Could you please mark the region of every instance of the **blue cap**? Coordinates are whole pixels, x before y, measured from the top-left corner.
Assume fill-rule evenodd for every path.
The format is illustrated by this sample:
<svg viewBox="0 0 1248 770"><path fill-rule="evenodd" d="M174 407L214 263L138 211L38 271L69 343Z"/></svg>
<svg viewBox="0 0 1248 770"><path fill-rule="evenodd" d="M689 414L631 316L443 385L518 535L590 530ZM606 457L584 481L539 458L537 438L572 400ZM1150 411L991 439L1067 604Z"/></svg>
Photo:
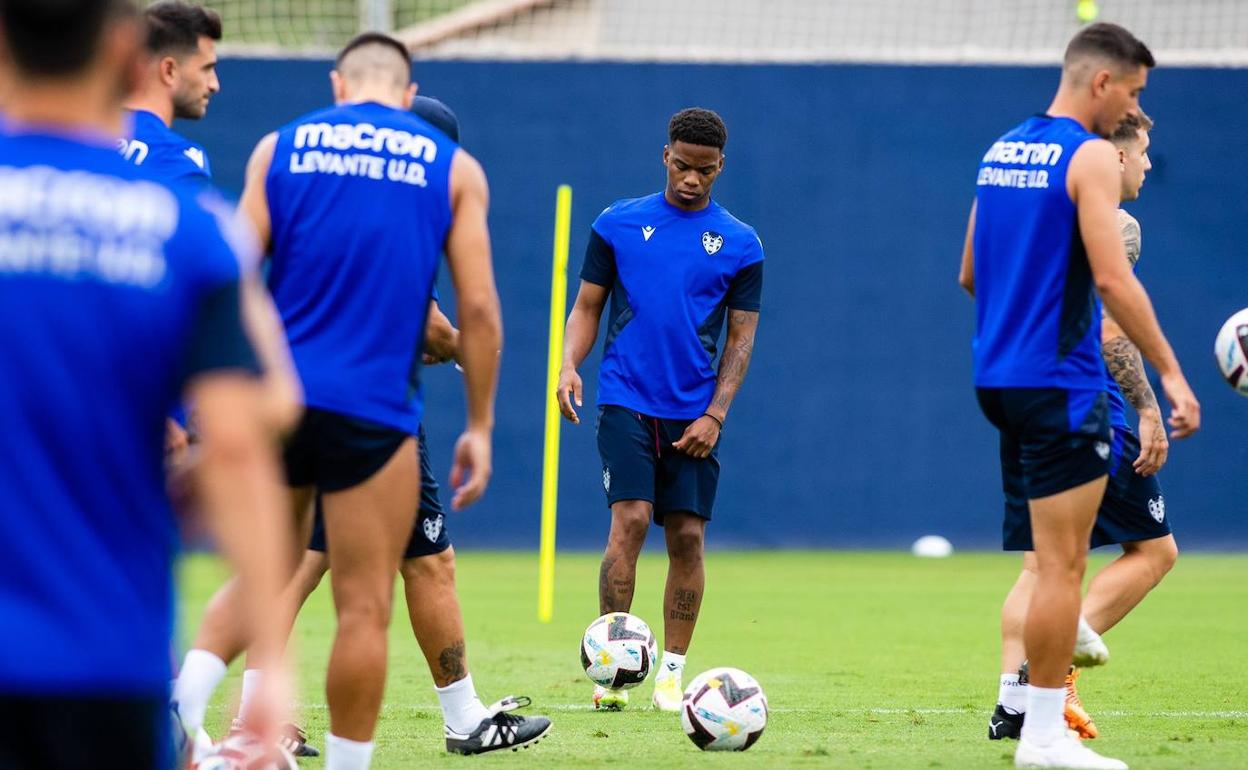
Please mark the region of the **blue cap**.
<svg viewBox="0 0 1248 770"><path fill-rule="evenodd" d="M454 142L459 143L460 132L458 119L452 110L442 102L434 98L418 95L413 99L412 111L420 117L448 136Z"/></svg>

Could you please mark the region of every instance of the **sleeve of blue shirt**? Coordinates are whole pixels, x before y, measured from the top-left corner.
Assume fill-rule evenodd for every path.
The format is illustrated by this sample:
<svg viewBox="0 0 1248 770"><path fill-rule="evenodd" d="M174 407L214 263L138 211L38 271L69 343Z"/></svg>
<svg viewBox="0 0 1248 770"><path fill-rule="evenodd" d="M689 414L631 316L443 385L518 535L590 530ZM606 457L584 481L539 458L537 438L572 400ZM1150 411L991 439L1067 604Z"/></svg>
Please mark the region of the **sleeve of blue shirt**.
<svg viewBox="0 0 1248 770"><path fill-rule="evenodd" d="M596 227L591 230L589 242L586 249L585 259L580 275L582 280L602 286L609 287L613 286L616 278L616 265L614 251L609 242L601 236Z"/></svg>
<svg viewBox="0 0 1248 770"><path fill-rule="evenodd" d="M201 209L192 216L184 229L191 232L179 233L179 247L194 249L193 263L200 269L193 300L197 305L184 372L185 379L213 370L237 370L254 374L261 372L257 356L243 326L241 277L242 266L250 260L238 252L222 229L222 222Z"/></svg>
<svg viewBox="0 0 1248 770"><path fill-rule="evenodd" d="M757 312L761 310L761 297L763 281L763 252L761 244L756 238L742 260L742 266L734 276L730 283L727 296L727 306L731 309Z"/></svg>

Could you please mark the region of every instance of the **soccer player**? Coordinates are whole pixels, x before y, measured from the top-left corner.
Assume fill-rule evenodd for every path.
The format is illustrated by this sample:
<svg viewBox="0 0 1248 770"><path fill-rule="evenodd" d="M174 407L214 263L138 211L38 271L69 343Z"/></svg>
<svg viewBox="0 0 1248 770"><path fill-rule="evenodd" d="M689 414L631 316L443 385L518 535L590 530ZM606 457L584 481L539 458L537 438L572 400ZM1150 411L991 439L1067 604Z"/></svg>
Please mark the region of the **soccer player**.
<svg viewBox="0 0 1248 770"><path fill-rule="evenodd" d="M417 433L421 478L420 505L400 569L411 626L429 667L443 713L448 752L473 754L534 744L551 728L547 718L505 716L517 728L516 741L487 744L473 736L485 722L493 720L499 704L486 708L478 698L466 661L462 615L455 589L455 560L437 484L422 430ZM323 517L317 512L311 541L289 589L296 593L296 605L302 606L329 568ZM425 339L424 363L445 363L458 358L458 331L441 311L435 298L431 305ZM416 96L411 110L459 144L459 121L445 104L429 97ZM263 675L261 669L245 669L239 713L244 715ZM298 747L304 755L316 756L305 743ZM244 720L235 720L241 730Z"/></svg>
<svg viewBox="0 0 1248 770"><path fill-rule="evenodd" d="M1200 427L1199 406L1157 322L1147 295L1131 270L1116 221L1121 188L1118 153L1106 137L1134 110L1155 60L1146 46L1121 26L1097 22L1076 33L1066 50L1059 89L1047 112L1028 119L992 145L983 158L963 252L960 282L976 299L974 378L981 410L1000 433L1000 450L1006 499L1027 500L1037 572L1023 630L1030 669L1023 728L1014 761L1017 767L1126 768L1125 763L1096 754L1067 733L1064 717L1065 680L1076 643L1081 584L1091 532L1105 489L1113 449L1100 341L1102 300L1125 333L1157 369L1171 406L1172 439L1189 436ZM1006 530L1018 505L1006 505Z"/></svg>
<svg viewBox="0 0 1248 770"><path fill-rule="evenodd" d="M1108 369L1107 389L1112 433L1110 479L1092 532L1091 548L1119 543L1124 554L1093 577L1084 600L1075 653L1075 666L1104 664L1109 654L1099 637L1129 613L1174 565L1178 551L1165 510L1164 497L1156 475L1167 458L1168 444L1158 403L1147 378L1139 352L1108 313L1102 321L1102 354ZM1020 510L1010 519L1018 527L1006 534L1006 549L1026 550L1023 570L1007 597L1002 612L1002 665L998 703L989 725L989 739L1017 738L1024 718L1026 677L1023 623L1035 579L1036 569L1026 511ZM1151 119L1139 111L1128 115L1110 137L1117 150L1121 172L1121 201L1136 200L1151 165L1148 155ZM1068 726L1085 738L1097 738L1097 727L1081 704L1075 685L1080 670L1074 667L1066 679L1067 697L1064 713ZM1120 208L1116 214L1128 261L1134 267L1140 255L1140 229L1137 220ZM1139 430L1136 434L1127 423L1124 396L1139 416Z"/></svg>
<svg viewBox="0 0 1248 770"><path fill-rule="evenodd" d="M664 649L653 696L655 708L678 712L682 695L681 676L704 592L704 532L711 515L719 476L718 445L731 403L746 375L761 307L763 249L755 231L711 199L711 188L723 168L726 127L715 112L691 107L672 116L663 156L668 178L663 192L611 204L593 224L576 300L566 325L564 358L556 394L564 417L578 424L576 407L582 404L582 379L576 371L593 346L608 295L612 304L599 379L598 443L603 465L602 479L612 522L599 577L599 612L627 611L632 603L637 562L651 518L664 529L669 560L664 602ZM592 700L597 709L620 709L627 705L627 691L596 687ZM727 336L717 371L713 365L726 314Z"/></svg>
<svg viewBox="0 0 1248 770"><path fill-rule="evenodd" d="M269 282L304 384L308 411L286 448L285 461L293 512L306 513L315 495L322 499L338 625L326 681L331 731L326 742L326 770L361 770L370 766L374 731L384 684L393 581L419 502L419 469L415 438L424 408L419 385L420 347L439 258L444 246L457 294L461 327L460 348L467 393L468 426L455 446L452 507L462 509L483 495L491 472L491 443L501 321L486 226L487 184L479 164L446 136L407 110L415 93L409 56L401 43L385 35L366 32L345 45L330 76L336 105L301 117L260 141L250 161L241 205L272 252ZM473 737L487 744L517 739L516 718L500 712Z"/></svg>
<svg viewBox="0 0 1248 770"><path fill-rule="evenodd" d="M221 40L222 28L219 16L212 10L177 0L163 0L145 9L143 14L147 29L147 46L150 58L139 83L126 102L133 118L133 137L123 143L122 151L126 158L162 181L204 183L211 179L210 165L203 147L177 134L171 128L174 118L197 120L204 118L210 100L220 89L216 68L215 41Z"/></svg>
<svg viewBox="0 0 1248 770"><path fill-rule="evenodd" d="M200 502L246 587L243 610L258 647L270 651L282 644L271 619L283 581L285 538L278 459L271 446L289 411L274 411L260 372L259 350L280 340L259 340L262 329L247 326L240 287L249 257L232 246L228 227L206 199L153 183L117 154L114 143L124 124L121 100L142 57L141 26L134 8L122 0L5 0L0 6L4 80L10 82L0 154L0 345L6 361L0 372L0 422L7 430L0 452L0 535L10 549L0 564L0 745L0 768L26 770L100 766L99 747L106 746L113 765L154 770L168 766L166 707L174 599L171 569L176 529L161 462L164 415L184 391L196 398L201 416ZM268 696L271 709L284 707L286 697Z"/></svg>
<svg viewBox="0 0 1248 770"><path fill-rule="evenodd" d="M220 89L216 73L215 41L222 37L221 21L214 11L175 0L165 0L147 8L144 13L148 59L141 78L126 103L131 115L130 138L120 140L120 152L160 182L206 185L211 179L207 155L202 147L171 130L173 118L202 119L209 100ZM165 449L171 460L171 467L179 467L185 459L189 442L187 414L179 403L167 422Z"/></svg>

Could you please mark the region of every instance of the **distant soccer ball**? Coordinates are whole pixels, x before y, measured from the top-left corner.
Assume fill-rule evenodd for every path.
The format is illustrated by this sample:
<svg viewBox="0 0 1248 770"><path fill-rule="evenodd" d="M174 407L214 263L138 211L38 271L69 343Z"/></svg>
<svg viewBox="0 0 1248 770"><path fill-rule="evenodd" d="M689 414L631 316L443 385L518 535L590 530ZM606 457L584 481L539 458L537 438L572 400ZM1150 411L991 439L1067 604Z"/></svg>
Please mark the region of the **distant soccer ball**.
<svg viewBox="0 0 1248 770"><path fill-rule="evenodd" d="M1240 395L1248 396L1248 309L1244 309L1231 316L1222 327L1215 340L1215 357L1224 378Z"/></svg>
<svg viewBox="0 0 1248 770"><path fill-rule="evenodd" d="M639 618L628 613L617 612L603 615L591 623L583 635L580 653L582 663L587 676L597 684L616 689L629 689L643 682L656 664L657 641L649 626Z"/></svg>
<svg viewBox="0 0 1248 770"><path fill-rule="evenodd" d="M762 734L767 723L768 706L766 697L757 681L747 673L736 668L722 667L709 670L696 677L686 689L682 700L681 721L686 734L701 750L714 751L725 750L744 751L754 744Z"/></svg>
<svg viewBox="0 0 1248 770"><path fill-rule="evenodd" d="M950 541L940 535L926 535L913 542L911 550L914 556L929 558L942 558L950 556L953 552L953 547Z"/></svg>

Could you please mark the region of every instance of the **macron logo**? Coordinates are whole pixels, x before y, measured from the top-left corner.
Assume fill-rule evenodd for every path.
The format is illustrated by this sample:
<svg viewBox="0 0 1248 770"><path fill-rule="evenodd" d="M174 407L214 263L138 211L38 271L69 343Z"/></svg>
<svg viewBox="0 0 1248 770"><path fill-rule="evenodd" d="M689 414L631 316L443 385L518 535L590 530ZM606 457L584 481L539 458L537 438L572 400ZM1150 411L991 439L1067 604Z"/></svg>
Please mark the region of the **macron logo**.
<svg viewBox="0 0 1248 770"><path fill-rule="evenodd" d="M205 159L204 152L200 149L196 147L189 147L184 150L184 155L197 165L202 170L205 166Z"/></svg>
<svg viewBox="0 0 1248 770"><path fill-rule="evenodd" d="M642 229L644 240L648 242L648 241L655 232L655 228L652 226L644 226Z"/></svg>

